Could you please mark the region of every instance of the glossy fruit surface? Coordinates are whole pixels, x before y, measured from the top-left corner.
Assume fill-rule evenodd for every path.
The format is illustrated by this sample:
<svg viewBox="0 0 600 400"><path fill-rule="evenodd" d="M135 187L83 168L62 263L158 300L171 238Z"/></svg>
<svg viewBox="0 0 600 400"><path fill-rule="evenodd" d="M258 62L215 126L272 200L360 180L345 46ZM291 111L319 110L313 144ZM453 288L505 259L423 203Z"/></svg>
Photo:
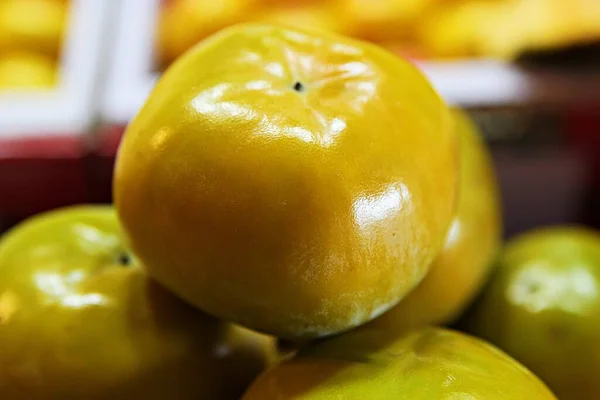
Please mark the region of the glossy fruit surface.
<svg viewBox="0 0 600 400"><path fill-rule="evenodd" d="M600 381L597 376L600 369L600 233L582 228L572 227L544 228L524 234L508 243L500 258L490 284L466 320L467 327L472 332L489 340L519 360L537 374L550 386L560 399L571 400L588 400L600 398Z"/></svg>
<svg viewBox="0 0 600 400"><path fill-rule="evenodd" d="M293 339L328 335L359 325L391 307L419 282L441 248L456 206L458 165L457 141L448 109L415 66L375 46L334 35L252 24L232 27L208 39L178 60L161 78L143 109L128 127L118 153L114 185L116 208L135 252L142 259L150 275L184 299L211 314L274 335Z"/></svg>
<svg viewBox="0 0 600 400"><path fill-rule="evenodd" d="M466 399L471 400L550 400L555 398L539 379L513 359L494 347L480 340L460 333L439 328L428 328L397 336L381 329L367 329L363 327L309 347L294 357L268 370L256 380L245 395L244 400L302 399L311 400L385 400L389 399L416 400Z"/></svg>
<svg viewBox="0 0 600 400"><path fill-rule="evenodd" d="M444 248L436 258L427 275L421 283L393 308L372 322L380 326L395 329L413 328L428 325L440 325L449 323L456 319L479 291L485 280L501 244L501 210L498 187L489 151L482 139L481 134L468 115L458 110L454 110L457 131L460 137L461 149L460 165L461 171L458 206L456 215L448 232Z"/></svg>
<svg viewBox="0 0 600 400"><path fill-rule="evenodd" d="M53 88L57 82L57 73L55 61L45 56L33 53L15 52L0 55L0 90L4 90L8 89L13 90L46 89Z"/></svg>
<svg viewBox="0 0 600 400"><path fill-rule="evenodd" d="M0 376L0 391L2 399L196 399L200 397L214 399L236 399L273 356L273 341L266 337L216 320L190 307L148 279L123 247L115 214L112 208L100 206L82 206L58 210L38 216L24 222L5 235L0 242Z"/></svg>

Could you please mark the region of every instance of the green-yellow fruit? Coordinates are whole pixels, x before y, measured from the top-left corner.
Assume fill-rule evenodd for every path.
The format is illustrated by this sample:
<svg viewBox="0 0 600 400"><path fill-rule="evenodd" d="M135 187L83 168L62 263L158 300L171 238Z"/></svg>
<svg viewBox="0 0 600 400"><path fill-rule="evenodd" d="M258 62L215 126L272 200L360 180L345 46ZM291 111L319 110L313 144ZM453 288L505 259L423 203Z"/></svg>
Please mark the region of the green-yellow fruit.
<svg viewBox="0 0 600 400"><path fill-rule="evenodd" d="M400 335L381 329L364 327L317 344L302 351L293 358L273 367L258 378L245 395L244 400L264 400L287 399L310 400L451 400L551 400L555 398L542 382L525 368L498 349L480 340L460 333L438 328L429 328Z"/></svg>
<svg viewBox="0 0 600 400"><path fill-rule="evenodd" d="M391 330L408 329L429 325L439 325L449 323L456 319L477 293L484 283L501 243L501 208L497 183L490 154L477 128L467 115L458 109L453 111L461 146L460 169L461 167L458 207L446 238L445 245L422 282L392 309L371 323Z"/></svg>
<svg viewBox="0 0 600 400"><path fill-rule="evenodd" d="M519 360L542 378L561 400L594 400L600 398L600 308L600 233L583 228L571 227L557 227L532 231L514 239L508 243L499 260L489 286L475 305L465 323L470 331L489 340Z"/></svg>
<svg viewBox="0 0 600 400"><path fill-rule="evenodd" d="M418 284L441 249L454 212L458 188L458 148L450 112L420 71L411 63L373 45L321 31L306 31L278 26L249 24L228 28L198 44L174 63L159 80L144 107L127 129L119 149L114 178L115 205L131 246L146 267L148 274L183 299L207 313L260 331L293 340L328 336L358 326L388 310Z"/></svg>
<svg viewBox="0 0 600 400"><path fill-rule="evenodd" d="M237 399L254 377L263 369L274 352L273 341L266 337L216 320L190 307L147 278L131 258L121 241L117 219L112 208L101 206L82 206L55 211L29 219L6 234L0 242L0 398L8 400L65 399Z"/></svg>

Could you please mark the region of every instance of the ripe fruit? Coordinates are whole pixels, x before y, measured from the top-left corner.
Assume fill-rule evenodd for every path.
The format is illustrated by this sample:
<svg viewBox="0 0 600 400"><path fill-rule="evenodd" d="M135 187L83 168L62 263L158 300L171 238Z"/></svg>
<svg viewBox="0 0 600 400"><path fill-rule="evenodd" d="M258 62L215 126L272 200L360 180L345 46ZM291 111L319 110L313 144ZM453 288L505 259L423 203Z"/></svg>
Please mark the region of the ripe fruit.
<svg viewBox="0 0 600 400"><path fill-rule="evenodd" d="M57 77L57 72L55 63L47 57L33 53L13 52L0 56L0 90L11 89L19 89L17 90L30 89L51 88L56 85Z"/></svg>
<svg viewBox="0 0 600 400"><path fill-rule="evenodd" d="M600 398L600 382L598 378L600 361L600 233L582 228L570 227L539 229L513 239L502 253L490 284L465 321L468 330L489 340L519 360L542 378L561 400L591 400Z"/></svg>
<svg viewBox="0 0 600 400"><path fill-rule="evenodd" d="M549 50L567 47L583 43L592 43L600 39L600 2L591 0L543 0L509 1L472 0L446 4L442 2L429 8L421 19L417 31L418 39L438 57L457 57L482 56L511 59L527 51Z"/></svg>
<svg viewBox="0 0 600 400"><path fill-rule="evenodd" d="M196 399L202 396L212 399L237 398L266 364L274 349L271 339L218 321L190 307L148 279L123 247L115 214L111 208L99 206L82 206L55 211L32 218L5 235L0 242L0 376L0 391L2 399Z"/></svg>
<svg viewBox="0 0 600 400"><path fill-rule="evenodd" d="M157 34L157 49L159 58L166 66L187 50L207 36L229 25L242 21L251 9L250 5L254 1L246 0L173 0L165 5L158 23Z"/></svg>
<svg viewBox="0 0 600 400"><path fill-rule="evenodd" d="M14 50L40 52L52 57L57 55L61 46L66 25L67 13L67 4L59 1L45 0L6 0L0 2L0 52Z"/></svg>
<svg viewBox="0 0 600 400"><path fill-rule="evenodd" d="M371 323L380 326L398 330L428 325L439 325L449 323L458 317L482 286L499 248L501 239L501 210L498 189L491 158L487 148L480 137L480 133L468 116L459 110L454 110L457 131L461 140L460 181L458 207L457 212L446 237L445 247L437 257L423 281L396 306Z"/></svg>
<svg viewBox="0 0 600 400"><path fill-rule="evenodd" d="M334 7L327 3L318 3L314 4L282 4L275 6L267 7L257 14L253 21L259 23L278 24L290 27L309 29L318 29L333 32L341 33L344 29L344 21L338 16Z"/></svg>
<svg viewBox="0 0 600 400"><path fill-rule="evenodd" d="M500 2L484 0L470 0L472 1L446 4L442 3L434 6L429 10L416 30L420 40L430 53L440 58L451 57L499 56L508 51L512 51L514 47L515 36L514 29L506 31L502 25L503 17L507 8L506 2ZM497 32L503 32L503 42L496 44Z"/></svg>
<svg viewBox="0 0 600 400"><path fill-rule="evenodd" d="M440 251L454 212L457 193L457 143L450 112L415 66L373 45L325 33L314 33L265 25L241 25L220 32L179 59L161 78L143 109L127 129L117 157L114 187L116 208L134 250L154 278L192 304L215 316L288 339L324 336L354 327L389 309L422 279L436 254Z"/></svg>
<svg viewBox="0 0 600 400"><path fill-rule="evenodd" d="M349 35L378 42L386 42L404 39L412 36L414 28L423 13L433 0L334 0L338 7L340 18L346 21Z"/></svg>
<svg viewBox="0 0 600 400"><path fill-rule="evenodd" d="M402 335L385 330L358 328L358 329L306 348L293 358L273 367L257 378L242 400L273 400L277 399L322 400L338 399L351 400L385 400L389 399L412 400L466 399L499 400L551 400L555 398L539 379L507 355L481 340L455 332L437 328L429 328Z"/></svg>

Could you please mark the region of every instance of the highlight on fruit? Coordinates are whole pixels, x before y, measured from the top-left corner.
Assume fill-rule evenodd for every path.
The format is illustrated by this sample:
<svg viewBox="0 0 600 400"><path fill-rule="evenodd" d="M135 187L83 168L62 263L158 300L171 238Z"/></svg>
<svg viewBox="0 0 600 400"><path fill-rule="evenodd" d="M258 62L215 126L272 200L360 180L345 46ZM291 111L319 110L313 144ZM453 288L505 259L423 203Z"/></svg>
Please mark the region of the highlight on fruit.
<svg viewBox="0 0 600 400"><path fill-rule="evenodd" d="M308 0L169 0L107 4L101 0L0 0L0 400L90 399L331 400L600 400L600 244L597 157L594 55L600 40L600 4L590 0Z"/></svg>

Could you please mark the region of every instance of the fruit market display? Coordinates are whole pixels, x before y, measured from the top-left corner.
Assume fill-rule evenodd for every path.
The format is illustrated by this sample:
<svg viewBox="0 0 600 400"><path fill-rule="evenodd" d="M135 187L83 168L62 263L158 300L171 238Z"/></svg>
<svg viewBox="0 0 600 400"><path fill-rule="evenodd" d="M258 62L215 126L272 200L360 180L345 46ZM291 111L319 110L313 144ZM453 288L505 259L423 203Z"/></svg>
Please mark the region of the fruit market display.
<svg viewBox="0 0 600 400"><path fill-rule="evenodd" d="M80 206L51 212L28 219L0 238L0 399L252 399L554 400L600 398L593 374L597 371L597 271L600 264L599 233L566 227L531 233L504 246L501 242L501 209L496 179L489 152L466 112L446 106L420 71L407 60L372 43L321 30L287 28L265 22L237 24L218 32L218 10L259 3L227 1L212 3L214 26L201 33L209 36L170 65L124 134L117 156L114 177L114 206ZM459 320L453 329L463 328L475 337L443 326ZM194 5L208 7L209 2L187 2L189 15ZM413 1L397 7L414 10L421 4ZM299 21L313 16L295 13Z"/></svg>
<svg viewBox="0 0 600 400"><path fill-rule="evenodd" d="M60 51L65 33L69 6L68 1L62 0L0 0L0 92L5 91L39 90L51 88L56 85L58 77Z"/></svg>
<svg viewBox="0 0 600 400"><path fill-rule="evenodd" d="M524 52L566 47L576 44L600 41L600 2L593 0L344 0L310 0L306 1L282 0L164 0L155 36L159 65L166 66L186 50L207 36L230 25L242 22L276 23L293 27L326 30L374 42L406 56L421 59L436 59L486 57L512 59Z"/></svg>

